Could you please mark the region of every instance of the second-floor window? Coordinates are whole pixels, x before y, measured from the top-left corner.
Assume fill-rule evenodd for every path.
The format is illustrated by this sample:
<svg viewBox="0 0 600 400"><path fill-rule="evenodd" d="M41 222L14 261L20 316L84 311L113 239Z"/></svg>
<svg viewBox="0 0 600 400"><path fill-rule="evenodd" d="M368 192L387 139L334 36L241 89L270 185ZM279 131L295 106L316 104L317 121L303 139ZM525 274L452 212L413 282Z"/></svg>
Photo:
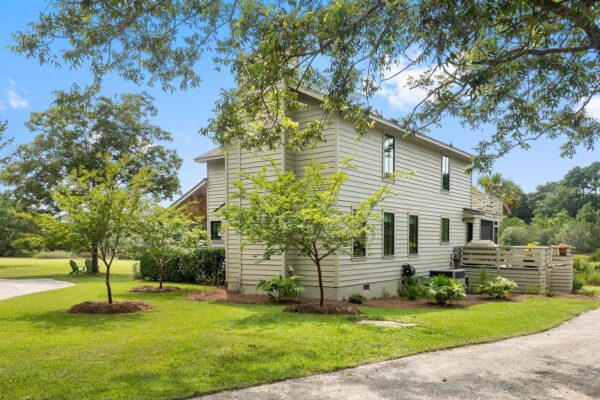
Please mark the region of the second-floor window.
<svg viewBox="0 0 600 400"><path fill-rule="evenodd" d="M385 134L384 137L383 160L384 158L384 177L389 175L393 173L395 169L395 137Z"/></svg>
<svg viewBox="0 0 600 400"><path fill-rule="evenodd" d="M418 216L410 215L409 218L409 254L418 254Z"/></svg>
<svg viewBox="0 0 600 400"><path fill-rule="evenodd" d="M211 221L210 226L210 232L211 240L216 241L221 241L222 239L222 232L221 221Z"/></svg>
<svg viewBox="0 0 600 400"><path fill-rule="evenodd" d="M449 157L446 156L442 156L442 189L448 191L450 190L450 162Z"/></svg>
<svg viewBox="0 0 600 400"><path fill-rule="evenodd" d="M390 256L394 255L395 251L394 246L394 237L395 239L394 230L394 213L384 213L383 222L383 252L384 256Z"/></svg>

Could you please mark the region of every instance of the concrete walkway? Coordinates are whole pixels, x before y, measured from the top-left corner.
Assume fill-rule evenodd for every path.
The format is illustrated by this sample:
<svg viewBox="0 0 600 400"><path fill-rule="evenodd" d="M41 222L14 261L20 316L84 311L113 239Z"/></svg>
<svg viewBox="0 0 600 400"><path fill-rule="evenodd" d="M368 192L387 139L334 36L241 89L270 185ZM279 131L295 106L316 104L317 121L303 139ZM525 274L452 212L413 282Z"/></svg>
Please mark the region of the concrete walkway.
<svg viewBox="0 0 600 400"><path fill-rule="evenodd" d="M528 336L515 338L493 343L465 347L423 354L310 377L290 380L237 391L219 393L202 398L207 400L236 399L270 400L281 399L307 400L324 399L364 400L385 399L520 399L570 399L600 399L600 310L595 310L574 319L552 330Z"/></svg>
<svg viewBox="0 0 600 400"><path fill-rule="evenodd" d="M0 279L0 300L6 299L23 295L45 291L53 290L73 286L76 284L70 282L60 281L52 279Z"/></svg>

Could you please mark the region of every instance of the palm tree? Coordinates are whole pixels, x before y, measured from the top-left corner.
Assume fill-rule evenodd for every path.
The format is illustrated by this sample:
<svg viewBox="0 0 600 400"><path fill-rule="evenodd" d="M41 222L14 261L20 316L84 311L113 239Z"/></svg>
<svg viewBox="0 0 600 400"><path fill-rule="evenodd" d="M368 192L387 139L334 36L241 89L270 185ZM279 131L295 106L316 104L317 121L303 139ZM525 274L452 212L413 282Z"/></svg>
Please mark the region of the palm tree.
<svg viewBox="0 0 600 400"><path fill-rule="evenodd" d="M515 183L512 180L504 178L501 173L493 173L495 174L480 176L477 183L484 193L500 198L509 210L505 210L505 214L510 214L512 209L514 209L519 203L524 191Z"/></svg>

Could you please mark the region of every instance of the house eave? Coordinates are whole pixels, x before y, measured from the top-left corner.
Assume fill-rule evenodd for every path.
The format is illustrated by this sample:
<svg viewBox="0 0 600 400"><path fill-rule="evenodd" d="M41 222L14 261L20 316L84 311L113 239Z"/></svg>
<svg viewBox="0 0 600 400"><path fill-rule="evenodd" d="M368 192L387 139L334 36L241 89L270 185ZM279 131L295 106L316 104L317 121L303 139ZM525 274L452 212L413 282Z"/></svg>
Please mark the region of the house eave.
<svg viewBox="0 0 600 400"><path fill-rule="evenodd" d="M181 205L185 200L195 192L206 184L207 184L208 179L204 178L199 183L189 190L171 205L171 207L177 207Z"/></svg>
<svg viewBox="0 0 600 400"><path fill-rule="evenodd" d="M413 134L409 133L401 126L392 120L383 117L383 116L372 113L369 116L370 119L383 127L390 128L405 136L414 138L416 140L440 149L446 152L451 153L466 160L471 161L474 155L468 152L423 134L419 133ZM305 88L297 87L296 91L314 99L322 102L324 99L323 95Z"/></svg>

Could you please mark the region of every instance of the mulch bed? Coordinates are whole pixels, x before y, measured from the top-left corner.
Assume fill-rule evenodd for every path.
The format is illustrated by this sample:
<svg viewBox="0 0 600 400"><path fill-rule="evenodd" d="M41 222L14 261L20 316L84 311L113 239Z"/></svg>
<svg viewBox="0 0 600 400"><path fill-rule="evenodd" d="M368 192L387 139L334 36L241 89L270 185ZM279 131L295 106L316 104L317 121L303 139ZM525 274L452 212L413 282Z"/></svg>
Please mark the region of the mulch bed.
<svg viewBox="0 0 600 400"><path fill-rule="evenodd" d="M443 306L438 305L426 298L420 298L414 301L398 297L371 299L365 299L362 306L377 307L404 308L465 308L475 305L493 302L517 302L524 301L530 298L545 298L545 295L514 294L509 299L493 299L480 295L470 294L463 300L453 302ZM322 310L314 299L301 297L296 301L289 304L285 311L290 312L328 314L346 314L355 315L360 313L355 304L351 304L346 301L325 300L325 306ZM267 295L246 295L235 292L230 292L223 288L201 292L190 292L185 299L196 301L225 302L243 304L274 304ZM574 294L562 293L557 293L555 297L598 300L598 298Z"/></svg>
<svg viewBox="0 0 600 400"><path fill-rule="evenodd" d="M138 286L131 289L130 292L139 293L155 293L174 292L181 291L182 289L178 287L172 286L163 286L161 289L157 286Z"/></svg>
<svg viewBox="0 0 600 400"><path fill-rule="evenodd" d="M323 308L320 307L318 303L315 303L315 299L307 298L298 298L297 301L279 304L288 304L284 311L289 312L327 314L333 314L356 315L360 313L356 306L343 301L326 300ZM201 292L192 292L187 295L185 299L196 301L224 302L242 304L274 304L267 295L246 295L235 292L230 292L223 288L219 288L214 290Z"/></svg>
<svg viewBox="0 0 600 400"><path fill-rule="evenodd" d="M288 306L283 310L286 312L302 313L321 314L348 315L358 315L362 313L352 304L335 302L326 302L322 308L318 303L307 303L293 304Z"/></svg>
<svg viewBox="0 0 600 400"><path fill-rule="evenodd" d="M214 290L199 292L192 292L187 295L186 299L194 301L228 302L243 304L274 304L267 295L245 295L238 293L225 290L227 289L219 288Z"/></svg>
<svg viewBox="0 0 600 400"><path fill-rule="evenodd" d="M154 308L151 304L143 301L128 301L114 302L110 304L107 302L96 302L88 301L75 305L68 310L69 313L90 314L112 314L131 313L141 311L150 310Z"/></svg>

